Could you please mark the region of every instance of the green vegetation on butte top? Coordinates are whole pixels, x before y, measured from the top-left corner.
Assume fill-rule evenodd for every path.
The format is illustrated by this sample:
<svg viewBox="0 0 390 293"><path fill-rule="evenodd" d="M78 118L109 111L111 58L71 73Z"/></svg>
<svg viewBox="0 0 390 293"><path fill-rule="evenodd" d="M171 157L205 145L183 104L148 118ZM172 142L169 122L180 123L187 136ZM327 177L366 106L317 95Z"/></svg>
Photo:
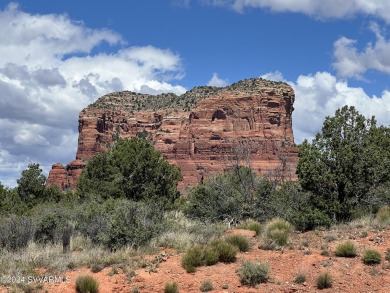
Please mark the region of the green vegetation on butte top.
<svg viewBox="0 0 390 293"><path fill-rule="evenodd" d="M277 82L265 80L261 78L253 78L251 79L242 80L226 87L200 86L194 88L179 96L173 93L166 93L155 95L137 93L129 91L115 92L105 95L89 106L89 108L108 108L112 109L119 108L130 112L139 111L153 111L167 109L175 109L188 111L199 101L223 91L240 91L250 93L271 87L275 90L289 85L283 82Z"/></svg>

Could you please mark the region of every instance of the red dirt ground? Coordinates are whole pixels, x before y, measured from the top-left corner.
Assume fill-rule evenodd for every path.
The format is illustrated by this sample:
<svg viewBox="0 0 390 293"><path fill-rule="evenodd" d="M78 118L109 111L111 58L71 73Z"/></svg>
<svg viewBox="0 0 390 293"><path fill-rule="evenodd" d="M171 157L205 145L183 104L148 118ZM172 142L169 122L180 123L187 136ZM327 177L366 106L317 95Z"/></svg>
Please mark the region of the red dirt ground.
<svg viewBox="0 0 390 293"><path fill-rule="evenodd" d="M187 273L181 266L181 259L182 255L173 250L165 250L165 260L158 265L157 272L149 272L144 269L136 269L136 276L129 281L120 269L118 274L109 276L110 268L106 268L98 273L92 273L87 267L65 273L70 279L69 283L53 284L46 284L45 288L48 292L75 293L75 280L79 275L86 274L91 275L100 282L100 293L113 292L132 292L133 288L138 287L140 292L164 292L164 286L166 282L177 282L179 286L179 292L200 292L200 284L206 280L211 280L214 288L211 292L320 292L365 292L390 292L390 263L384 259L385 254L390 245L390 230L371 232L366 233L362 230L353 231L350 227L349 230L327 231L313 231L305 233L294 233L292 240L293 244L291 248L286 248L282 251L266 251L258 248L261 239L252 238L253 245L249 253L238 253L237 262L229 264L219 263L217 265L198 267L196 273ZM257 288L241 286L237 272L240 265L240 260L259 260L268 263L270 268L270 277L268 283L258 285ZM355 243L358 249L358 256L353 258L336 257L334 252L336 245L348 239ZM362 262L363 251L369 248L377 249L383 255L381 264L369 267ZM323 272L329 272L333 279L333 288L321 290L316 289L316 279ZM306 272L306 283L296 285L293 281L298 272ZM337 239L328 243L324 238L331 234L335 235ZM324 246L328 246L329 256L320 255ZM228 285L228 289L222 289L224 285Z"/></svg>

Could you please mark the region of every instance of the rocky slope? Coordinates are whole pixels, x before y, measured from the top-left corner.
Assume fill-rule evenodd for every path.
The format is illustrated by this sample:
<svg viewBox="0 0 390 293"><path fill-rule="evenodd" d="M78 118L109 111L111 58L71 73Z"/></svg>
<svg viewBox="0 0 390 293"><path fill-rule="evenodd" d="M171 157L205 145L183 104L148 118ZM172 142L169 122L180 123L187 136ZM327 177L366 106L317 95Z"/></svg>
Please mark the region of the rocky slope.
<svg viewBox="0 0 390 293"><path fill-rule="evenodd" d="M293 103L295 98L293 89L286 83L269 81L258 78L244 80L223 88L211 87L197 87L180 96L174 94L146 95L127 91L108 94L81 111L79 117L79 138L76 158L79 169L72 164L65 168L55 163L49 175L48 183L57 185L62 188L74 188L84 162L113 145L118 138L127 138L135 136L145 137L153 141L156 149L160 150L166 159L180 167L183 175L180 187L193 186L205 177L226 170L233 164L248 165L261 174L281 177L289 179L294 178L297 155L293 137L292 124Z"/></svg>

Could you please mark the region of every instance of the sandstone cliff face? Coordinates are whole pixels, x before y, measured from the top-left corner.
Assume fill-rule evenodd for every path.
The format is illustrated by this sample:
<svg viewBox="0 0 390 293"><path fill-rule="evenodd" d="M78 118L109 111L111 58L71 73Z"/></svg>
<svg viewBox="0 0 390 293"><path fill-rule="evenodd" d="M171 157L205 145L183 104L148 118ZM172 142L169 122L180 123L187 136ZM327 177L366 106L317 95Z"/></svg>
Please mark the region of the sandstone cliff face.
<svg viewBox="0 0 390 293"><path fill-rule="evenodd" d="M87 161L97 153L102 152L114 144L119 137L126 138L137 136L147 137L153 141L156 149L160 150L166 159L180 167L184 178L179 187L193 186L205 177L226 170L234 164L248 165L261 174L294 179L297 160L297 153L294 144L292 125L292 115L294 99L293 89L286 83L268 81L261 79L248 79L224 88L208 87L197 87L181 96L166 94L155 96L145 95L128 92L113 93L105 96L79 113L79 138L76 158L78 162ZM48 182L61 186L63 177L54 164ZM81 169L71 168L71 172L67 176L69 186L74 187ZM78 167L84 167L79 162Z"/></svg>
<svg viewBox="0 0 390 293"><path fill-rule="evenodd" d="M83 169L87 164L81 160L73 160L72 162L68 163L66 167L65 167L60 163L53 164L47 180L46 185L57 185L60 189L64 191L68 189L75 189L77 185L78 179Z"/></svg>
<svg viewBox="0 0 390 293"><path fill-rule="evenodd" d="M47 179L46 184L47 185L57 185L61 190L65 190L67 187L67 173L65 168L61 163L57 163L52 165L52 168Z"/></svg>

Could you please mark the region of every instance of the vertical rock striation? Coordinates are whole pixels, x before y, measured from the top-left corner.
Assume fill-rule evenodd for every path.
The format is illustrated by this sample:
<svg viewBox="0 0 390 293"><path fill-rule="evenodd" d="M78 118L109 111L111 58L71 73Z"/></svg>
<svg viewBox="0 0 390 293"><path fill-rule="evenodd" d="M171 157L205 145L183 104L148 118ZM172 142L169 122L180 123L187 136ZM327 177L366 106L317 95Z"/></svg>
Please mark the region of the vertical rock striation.
<svg viewBox="0 0 390 293"><path fill-rule="evenodd" d="M81 111L79 117L79 138L76 159L63 170L67 170L68 186L74 188L83 165L98 152L103 152L113 145L118 138L127 138L135 136L144 137L152 140L157 150L161 151L164 157L181 168L183 179L179 187L193 186L207 176L225 171L234 164L248 165L262 175L276 176L282 179L295 179L295 169L298 158L294 142L292 126L292 117L294 98L294 91L288 84L281 82L274 82L257 78L240 81L224 88L210 87L197 87L180 96L173 94L163 94L155 96L139 94L127 91L109 94L100 98L93 104ZM63 185L63 176L57 163L49 174L48 184Z"/></svg>
<svg viewBox="0 0 390 293"><path fill-rule="evenodd" d="M83 160L73 160L64 167L61 163L57 163L53 165L45 185L57 185L60 189L64 191L68 189L75 189L77 185L78 180L83 168L87 165Z"/></svg>

